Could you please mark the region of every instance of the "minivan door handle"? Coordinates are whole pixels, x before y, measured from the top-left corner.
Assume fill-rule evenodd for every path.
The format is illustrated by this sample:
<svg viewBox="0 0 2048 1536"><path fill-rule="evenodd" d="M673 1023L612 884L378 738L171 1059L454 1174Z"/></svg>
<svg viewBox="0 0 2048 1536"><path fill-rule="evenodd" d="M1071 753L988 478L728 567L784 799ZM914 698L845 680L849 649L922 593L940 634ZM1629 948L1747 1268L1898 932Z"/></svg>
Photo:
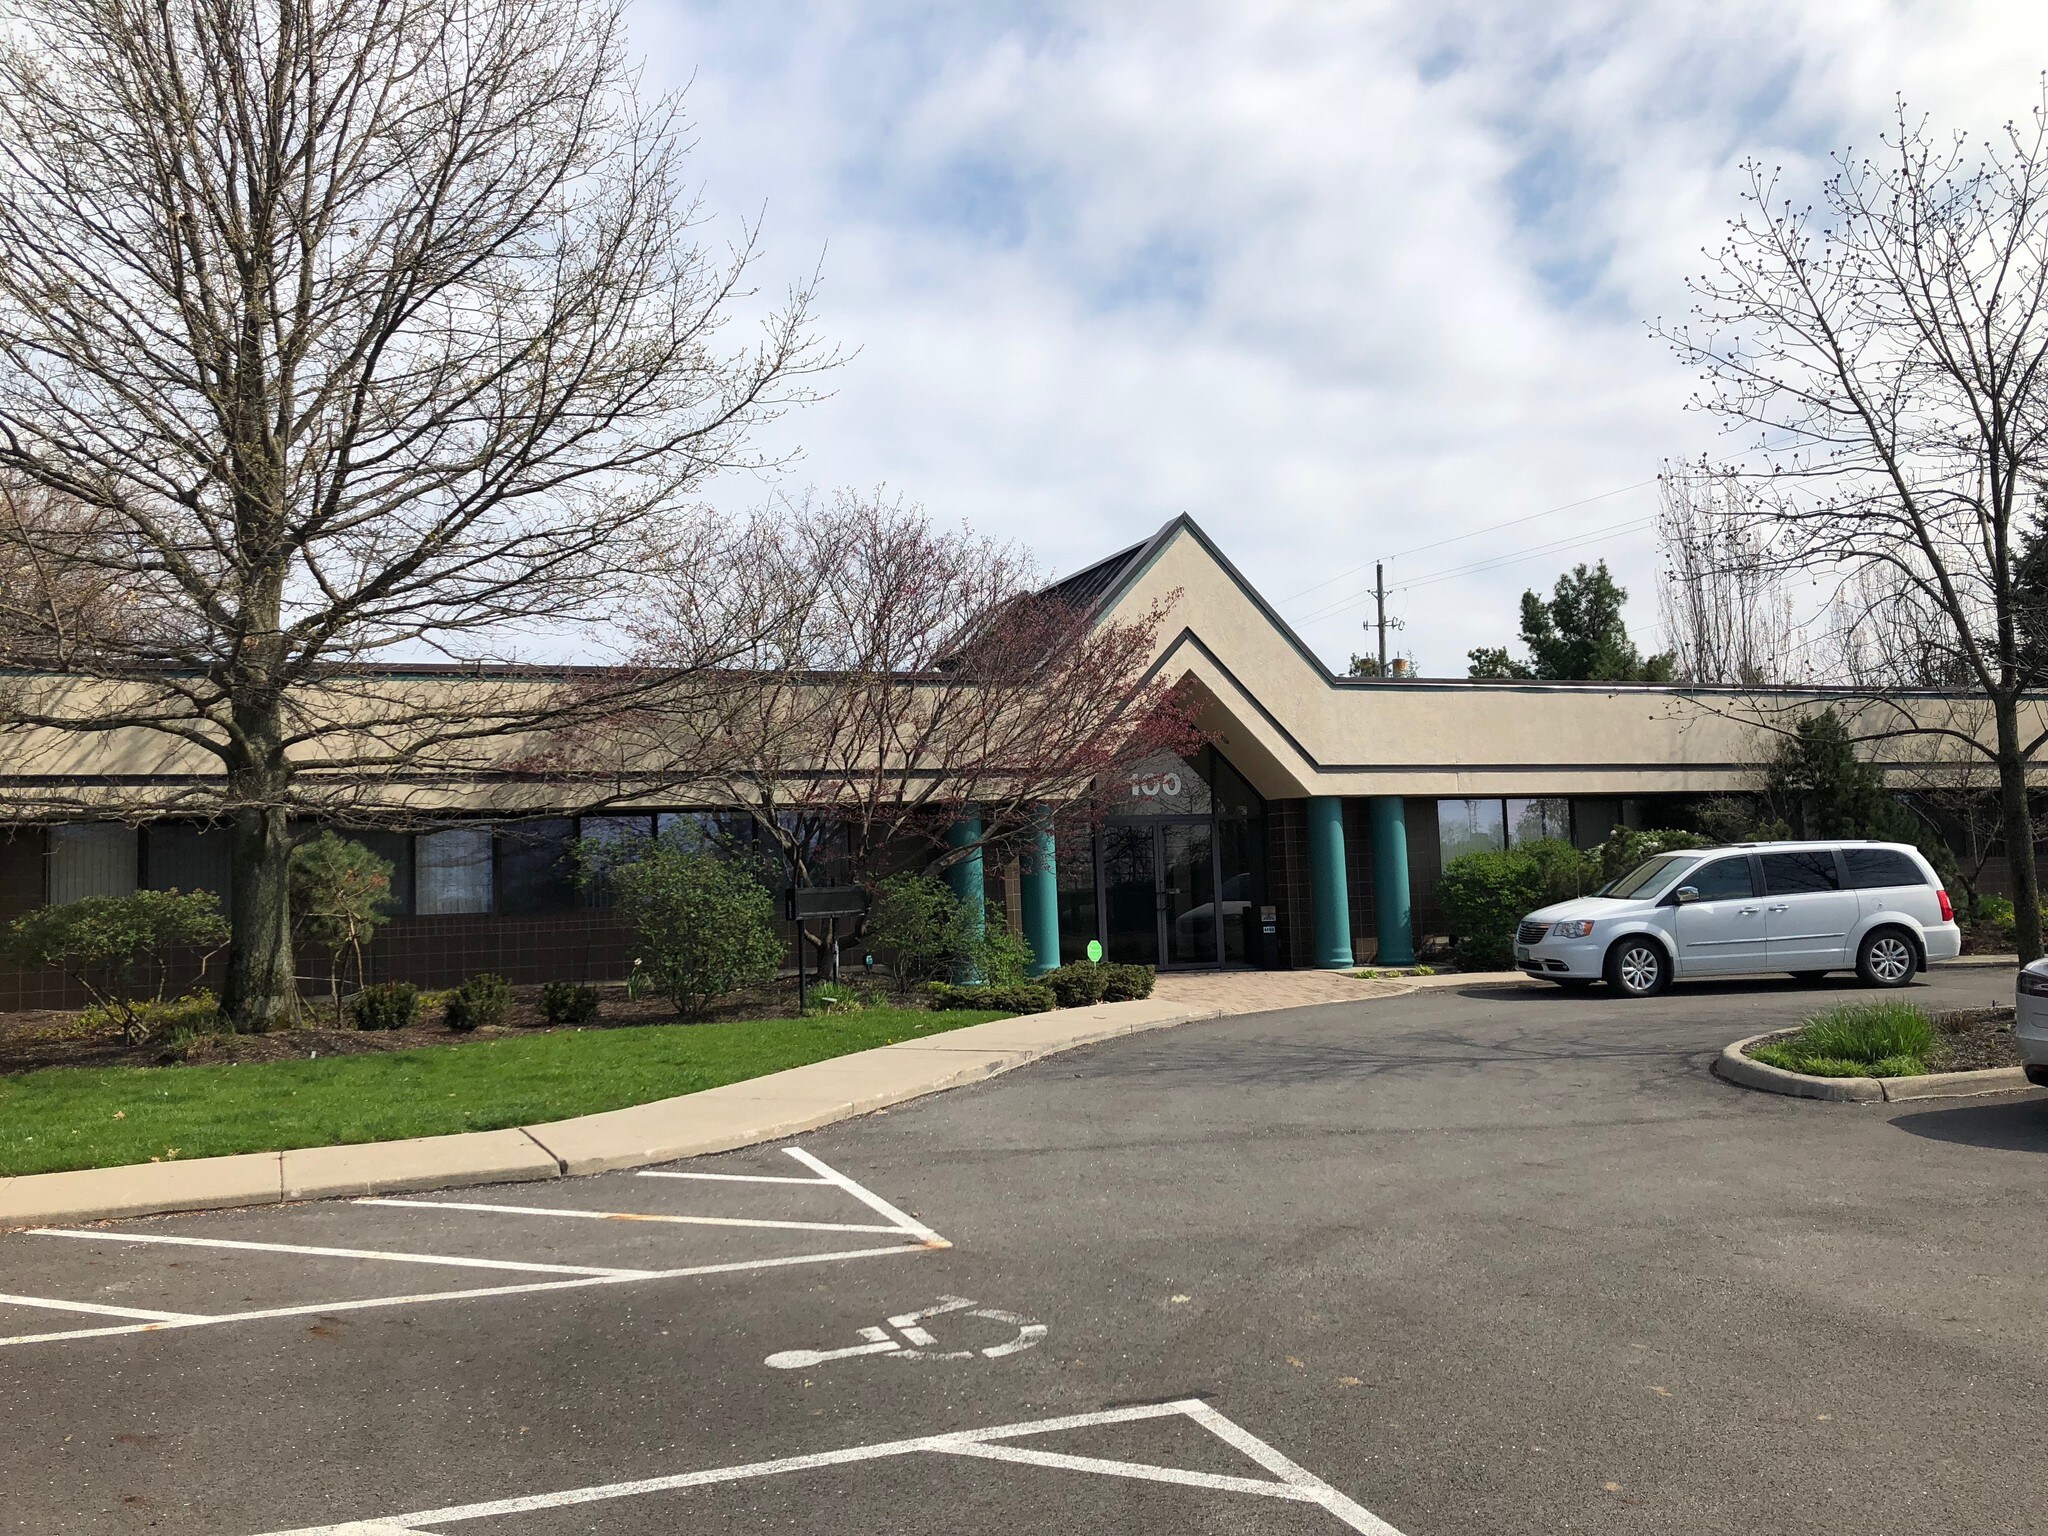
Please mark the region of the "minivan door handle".
<svg viewBox="0 0 2048 1536"><path fill-rule="evenodd" d="M1748 906L1737 909L1741 915L1756 915L1761 909L1754 906Z"/></svg>
<svg viewBox="0 0 2048 1536"><path fill-rule="evenodd" d="M1787 911L1790 907L1786 904L1780 904L1769 907L1767 910L1774 913Z"/></svg>

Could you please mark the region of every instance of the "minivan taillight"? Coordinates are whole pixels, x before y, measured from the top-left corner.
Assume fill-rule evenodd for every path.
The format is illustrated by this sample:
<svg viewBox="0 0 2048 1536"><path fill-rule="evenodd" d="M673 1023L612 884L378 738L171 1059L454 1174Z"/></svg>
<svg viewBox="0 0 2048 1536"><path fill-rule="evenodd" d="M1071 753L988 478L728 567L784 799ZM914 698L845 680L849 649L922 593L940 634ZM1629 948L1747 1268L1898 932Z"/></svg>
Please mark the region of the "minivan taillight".
<svg viewBox="0 0 2048 1536"><path fill-rule="evenodd" d="M1945 889L1937 887L1937 892L1942 922L1954 921L1954 909L1949 895Z"/></svg>

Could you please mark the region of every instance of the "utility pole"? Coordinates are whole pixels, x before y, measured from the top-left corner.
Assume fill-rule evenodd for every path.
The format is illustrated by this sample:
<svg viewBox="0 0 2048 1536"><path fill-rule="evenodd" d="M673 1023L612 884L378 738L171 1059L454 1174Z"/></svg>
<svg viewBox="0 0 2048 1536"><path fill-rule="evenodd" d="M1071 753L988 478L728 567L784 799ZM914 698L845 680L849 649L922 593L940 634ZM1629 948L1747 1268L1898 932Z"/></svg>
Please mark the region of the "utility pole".
<svg viewBox="0 0 2048 1536"><path fill-rule="evenodd" d="M1379 676L1384 680L1388 675L1387 632L1383 562L1375 561L1375 591L1377 614Z"/></svg>

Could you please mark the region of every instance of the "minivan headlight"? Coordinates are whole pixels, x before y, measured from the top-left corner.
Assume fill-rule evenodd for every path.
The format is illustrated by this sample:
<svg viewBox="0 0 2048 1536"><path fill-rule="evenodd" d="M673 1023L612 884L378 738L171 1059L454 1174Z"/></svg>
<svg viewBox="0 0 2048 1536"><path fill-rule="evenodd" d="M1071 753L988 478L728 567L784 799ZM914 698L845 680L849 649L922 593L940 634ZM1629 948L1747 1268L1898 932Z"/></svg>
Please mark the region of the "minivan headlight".
<svg viewBox="0 0 2048 1536"><path fill-rule="evenodd" d="M1553 936L1565 938L1584 938L1590 936L1595 926L1592 920L1561 921L1553 925Z"/></svg>
<svg viewBox="0 0 2048 1536"><path fill-rule="evenodd" d="M2017 988L2019 993L2038 996L2048 996L2048 974L2026 969L2018 971Z"/></svg>

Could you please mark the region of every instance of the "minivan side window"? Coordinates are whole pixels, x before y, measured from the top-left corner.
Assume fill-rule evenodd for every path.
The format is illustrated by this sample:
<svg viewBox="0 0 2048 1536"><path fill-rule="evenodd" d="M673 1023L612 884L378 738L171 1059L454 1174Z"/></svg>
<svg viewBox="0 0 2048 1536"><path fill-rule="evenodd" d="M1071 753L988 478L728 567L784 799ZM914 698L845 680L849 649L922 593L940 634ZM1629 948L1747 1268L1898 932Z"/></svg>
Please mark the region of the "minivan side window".
<svg viewBox="0 0 2048 1536"><path fill-rule="evenodd" d="M1695 888L1701 901L1752 897L1756 894L1749 860L1747 856L1720 859L1707 864L1684 879L1683 884Z"/></svg>
<svg viewBox="0 0 2048 1536"><path fill-rule="evenodd" d="M1767 853L1761 856L1766 892L1771 895L1829 892L1840 889L1833 851L1808 851Z"/></svg>
<svg viewBox="0 0 2048 1536"><path fill-rule="evenodd" d="M1895 850L1858 848L1844 850L1850 886L1857 889L1866 889L1927 884L1926 876L1911 856Z"/></svg>

